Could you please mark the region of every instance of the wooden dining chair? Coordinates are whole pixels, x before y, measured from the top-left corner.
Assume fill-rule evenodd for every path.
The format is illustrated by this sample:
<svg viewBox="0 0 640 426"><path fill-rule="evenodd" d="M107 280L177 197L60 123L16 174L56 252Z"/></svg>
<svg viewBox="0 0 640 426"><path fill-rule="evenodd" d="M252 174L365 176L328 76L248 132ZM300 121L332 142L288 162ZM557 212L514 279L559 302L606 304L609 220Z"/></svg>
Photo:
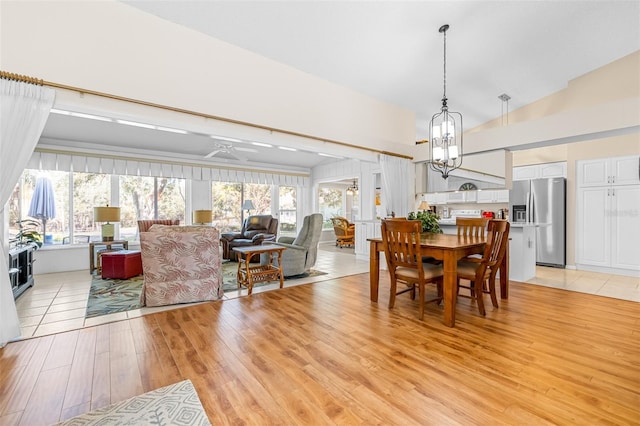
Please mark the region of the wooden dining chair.
<svg viewBox="0 0 640 426"><path fill-rule="evenodd" d="M405 220L394 219L382 221L382 236L386 259L390 276L391 285L390 290L389 309L394 308L396 295L411 291L412 299L415 299L415 291L417 286L419 299L419 319L422 320L424 315L424 307L426 302L435 302L440 303L442 299L442 292L443 270L441 266L423 263L420 241L420 235L422 227L420 220ZM425 285L430 283L437 285L437 297L425 302ZM403 284L407 287L398 291L398 282Z"/></svg>
<svg viewBox="0 0 640 426"><path fill-rule="evenodd" d="M456 217L457 235L460 237L473 236L477 236L483 238L485 237L486 233L485 233L489 219L484 217L478 218Z"/></svg>
<svg viewBox="0 0 640 426"><path fill-rule="evenodd" d="M496 275L506 251L510 227L508 220L489 220L487 241L482 258L465 258L459 261L457 267L458 296L470 298L476 300L479 311L482 316L486 315L483 297L485 293L489 293L494 307L498 308L495 284ZM467 286L460 283L460 279L469 280L471 283ZM460 288L468 289L470 294L460 294Z"/></svg>

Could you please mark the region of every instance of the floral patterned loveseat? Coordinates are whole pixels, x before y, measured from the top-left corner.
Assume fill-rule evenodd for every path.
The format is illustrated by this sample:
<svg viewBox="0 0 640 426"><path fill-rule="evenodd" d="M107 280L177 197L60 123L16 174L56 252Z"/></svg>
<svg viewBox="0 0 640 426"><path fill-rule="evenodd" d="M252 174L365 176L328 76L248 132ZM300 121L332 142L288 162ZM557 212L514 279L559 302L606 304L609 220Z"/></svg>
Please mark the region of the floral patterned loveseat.
<svg viewBox="0 0 640 426"><path fill-rule="evenodd" d="M223 295L221 260L219 246L219 234L217 229L207 226L173 226L153 225L148 232L140 232L141 252L144 280L141 302L142 306L159 306L221 299Z"/></svg>

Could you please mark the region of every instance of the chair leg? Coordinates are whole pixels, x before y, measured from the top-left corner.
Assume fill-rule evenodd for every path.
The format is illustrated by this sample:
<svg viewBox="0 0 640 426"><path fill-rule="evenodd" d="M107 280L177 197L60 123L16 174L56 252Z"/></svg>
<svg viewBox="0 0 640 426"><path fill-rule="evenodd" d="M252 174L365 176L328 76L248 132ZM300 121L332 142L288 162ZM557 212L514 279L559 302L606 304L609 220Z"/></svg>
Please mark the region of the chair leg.
<svg viewBox="0 0 640 426"><path fill-rule="evenodd" d="M499 307L497 299L495 284L495 279L491 280L489 280L489 291L492 303L495 309Z"/></svg>
<svg viewBox="0 0 640 426"><path fill-rule="evenodd" d="M391 279L390 289L389 308L390 309L394 308L397 287L395 279Z"/></svg>
<svg viewBox="0 0 640 426"><path fill-rule="evenodd" d="M474 281L474 286L475 292L474 297L477 303L478 309L479 309L479 313L483 316L487 315L486 314L483 297L484 294L482 290L483 283L481 280L480 282L476 281L475 283Z"/></svg>
<svg viewBox="0 0 640 426"><path fill-rule="evenodd" d="M424 282L420 282L419 285L419 320L423 320L424 315L425 301L425 286Z"/></svg>

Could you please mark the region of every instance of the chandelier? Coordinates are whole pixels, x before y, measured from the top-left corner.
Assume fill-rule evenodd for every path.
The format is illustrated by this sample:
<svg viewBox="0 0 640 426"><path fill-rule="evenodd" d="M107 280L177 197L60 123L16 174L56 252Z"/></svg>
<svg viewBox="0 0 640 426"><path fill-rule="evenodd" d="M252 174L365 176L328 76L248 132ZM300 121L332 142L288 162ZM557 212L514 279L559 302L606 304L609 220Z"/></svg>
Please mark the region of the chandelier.
<svg viewBox="0 0 640 426"><path fill-rule="evenodd" d="M450 172L460 167L462 163L462 117L460 113L449 111L447 103L446 90L446 32L450 26L445 24L439 28L439 32L443 34L444 46L443 98L440 112L433 115L429 125L430 157L429 163L432 170L442 173L443 179L447 179Z"/></svg>
<svg viewBox="0 0 640 426"><path fill-rule="evenodd" d="M353 184L346 188L347 192L354 193L355 193L359 190L358 185L355 179L354 178Z"/></svg>

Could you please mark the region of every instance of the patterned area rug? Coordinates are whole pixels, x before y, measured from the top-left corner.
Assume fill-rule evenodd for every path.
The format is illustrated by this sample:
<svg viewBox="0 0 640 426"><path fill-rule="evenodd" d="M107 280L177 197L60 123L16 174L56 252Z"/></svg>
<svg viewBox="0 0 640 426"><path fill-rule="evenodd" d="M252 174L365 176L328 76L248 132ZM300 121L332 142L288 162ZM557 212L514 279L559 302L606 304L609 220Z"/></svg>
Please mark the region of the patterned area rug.
<svg viewBox="0 0 640 426"><path fill-rule="evenodd" d="M91 287L88 299L86 314L86 318L104 315L117 312L121 312L140 308L140 295L142 290L143 280L143 274L129 279L103 279L98 275L94 275L92 279Z"/></svg>
<svg viewBox="0 0 640 426"><path fill-rule="evenodd" d="M142 290L143 280L143 274L129 279L103 279L98 275L94 275L92 279L91 287L88 299L86 313L85 317L88 318L136 309L140 308L140 295ZM223 289L225 292L238 290L237 279L237 270L238 266L237 262L227 262L222 264L223 272ZM311 270L310 273L284 278L288 280L327 274L321 271ZM272 282L262 282L254 285L254 288L274 283Z"/></svg>
<svg viewBox="0 0 640 426"><path fill-rule="evenodd" d="M83 414L60 423L57 425L72 426L127 425L195 425L200 426L211 425L190 379L181 382L146 393L95 411Z"/></svg>

